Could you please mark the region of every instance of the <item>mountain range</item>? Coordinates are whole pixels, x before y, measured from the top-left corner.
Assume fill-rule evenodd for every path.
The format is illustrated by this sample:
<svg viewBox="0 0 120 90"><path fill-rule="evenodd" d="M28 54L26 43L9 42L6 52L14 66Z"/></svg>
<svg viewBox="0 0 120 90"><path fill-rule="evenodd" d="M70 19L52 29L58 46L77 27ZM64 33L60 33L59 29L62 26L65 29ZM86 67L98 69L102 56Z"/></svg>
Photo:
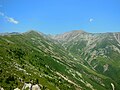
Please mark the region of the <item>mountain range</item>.
<svg viewBox="0 0 120 90"><path fill-rule="evenodd" d="M47 35L40 32L35 31L31 30L31 31L23 33L15 33L17 32L10 33L0 34L0 89L3 90L120 90L120 32L116 32L114 33L110 32L106 33L90 33L80 30L76 30L68 32L62 34L52 35Z"/></svg>

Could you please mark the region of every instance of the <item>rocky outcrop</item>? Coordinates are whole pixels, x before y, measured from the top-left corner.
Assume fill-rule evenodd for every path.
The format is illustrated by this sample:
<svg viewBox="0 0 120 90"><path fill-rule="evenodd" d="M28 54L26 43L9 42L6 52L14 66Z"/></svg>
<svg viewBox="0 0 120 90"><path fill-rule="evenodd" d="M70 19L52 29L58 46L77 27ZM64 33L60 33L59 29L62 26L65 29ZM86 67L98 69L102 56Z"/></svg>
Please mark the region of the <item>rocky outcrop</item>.
<svg viewBox="0 0 120 90"><path fill-rule="evenodd" d="M32 86L32 90L41 90L38 84Z"/></svg>
<svg viewBox="0 0 120 90"><path fill-rule="evenodd" d="M0 89L0 90L4 90L1 86Z"/></svg>
<svg viewBox="0 0 120 90"><path fill-rule="evenodd" d="M25 83L22 89L23 90L27 90L25 89L32 90L41 90L39 85L37 84L33 85L30 83ZM20 89L16 89L14 90L18 90Z"/></svg>
<svg viewBox="0 0 120 90"><path fill-rule="evenodd" d="M120 43L120 33L114 33L114 36L116 40Z"/></svg>
<svg viewBox="0 0 120 90"><path fill-rule="evenodd" d="M15 88L14 90L21 90L19 88Z"/></svg>
<svg viewBox="0 0 120 90"><path fill-rule="evenodd" d="M28 83L25 83L22 89L23 90L27 89L28 88L30 90L31 90L32 84L30 83L26 84Z"/></svg>
<svg viewBox="0 0 120 90"><path fill-rule="evenodd" d="M59 34L51 37L54 39L60 41L65 41L69 40L70 41L72 39L82 35L87 34L87 33L81 30L73 30L75 31L68 32L61 34ZM72 38L71 39L71 37L72 37Z"/></svg>

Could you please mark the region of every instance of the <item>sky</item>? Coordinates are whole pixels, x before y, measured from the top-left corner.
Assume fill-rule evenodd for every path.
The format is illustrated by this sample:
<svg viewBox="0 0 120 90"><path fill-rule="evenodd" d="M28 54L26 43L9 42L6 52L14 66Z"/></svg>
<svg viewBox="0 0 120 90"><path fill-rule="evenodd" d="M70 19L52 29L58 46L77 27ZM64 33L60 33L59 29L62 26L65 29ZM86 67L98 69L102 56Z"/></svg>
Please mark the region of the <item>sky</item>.
<svg viewBox="0 0 120 90"><path fill-rule="evenodd" d="M58 34L66 32L73 30L83 30L87 32L95 33L114 32L120 32L120 0L0 0L0 33L9 32L25 32L31 30L36 30L46 34Z"/></svg>

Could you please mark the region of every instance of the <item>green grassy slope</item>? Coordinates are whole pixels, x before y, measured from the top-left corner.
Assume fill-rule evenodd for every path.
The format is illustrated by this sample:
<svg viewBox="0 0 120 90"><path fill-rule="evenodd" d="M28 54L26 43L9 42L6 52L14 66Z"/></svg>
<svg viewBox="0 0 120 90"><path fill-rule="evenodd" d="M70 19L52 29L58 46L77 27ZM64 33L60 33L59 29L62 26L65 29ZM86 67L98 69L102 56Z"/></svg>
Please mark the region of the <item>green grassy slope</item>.
<svg viewBox="0 0 120 90"><path fill-rule="evenodd" d="M85 62L84 58L91 54L87 53L85 54L84 50L83 50L86 46L87 41L80 41L79 43L70 45L70 43L68 44L67 49L67 50L59 43L54 41L46 36L34 31L30 31L22 34L12 35L8 35L0 36L0 76L1 74L0 81L0 86L4 88L6 90L12 90L17 87L21 89L26 81L28 83L36 84L36 83L40 85L42 90L48 90L46 89L53 90L104 90L112 90L111 82L115 85L116 90L118 89L119 90L119 81L115 79L114 75L111 73L103 73L103 69L102 71L100 71L103 65L106 64L107 61L108 60L100 56L96 57L96 61L91 63L89 66L88 62L91 57L89 57ZM108 63L113 66L111 66L111 68L119 71L119 67L117 70L117 63L115 62L113 64L112 60ZM116 58L110 54L111 58L114 57L114 60L116 60L117 56L119 56L118 52L113 54L117 55ZM94 71L92 67L97 63L99 63L95 69ZM98 45L100 48L101 46ZM112 74L113 76L109 75Z"/></svg>

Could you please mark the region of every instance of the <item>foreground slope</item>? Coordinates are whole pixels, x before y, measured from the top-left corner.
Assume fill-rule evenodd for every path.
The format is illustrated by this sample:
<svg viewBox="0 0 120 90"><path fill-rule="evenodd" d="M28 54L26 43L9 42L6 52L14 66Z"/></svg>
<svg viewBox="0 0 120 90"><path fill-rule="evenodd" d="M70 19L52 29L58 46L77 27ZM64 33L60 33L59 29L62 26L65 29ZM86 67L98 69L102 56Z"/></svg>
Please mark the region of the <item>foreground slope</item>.
<svg viewBox="0 0 120 90"><path fill-rule="evenodd" d="M6 90L8 90L19 87L21 90L25 82L28 83L37 84L37 83L41 85L41 89L45 90L46 89L54 90L61 89L66 89L66 90L70 89L72 90L76 88L70 83L66 80L65 80L61 77L58 76L58 73L65 73L65 68L66 70L67 65L62 62L62 58L64 60L69 59L69 57L64 57L63 54L65 55L66 53L60 47L55 45L55 44L41 36L41 34L33 31L31 31L26 33L17 35L8 35L0 36L0 60L1 64L0 67L1 75L0 79L1 81L0 86L4 88Z"/></svg>
<svg viewBox="0 0 120 90"><path fill-rule="evenodd" d="M0 76L1 74L0 81L1 79L0 86L2 87L6 90L13 90L14 88L18 88L22 89L25 83L29 83L33 85L38 84L41 90L96 90L113 90L114 87L116 90L120 90L119 77L120 67L118 66L119 64L119 48L120 50L119 41L119 36L117 33L113 35L114 34L89 34L83 31L76 31L70 32L65 35L61 37L61 35L55 36L51 38L48 36L38 32L32 31L31 31L21 34L8 34L0 36ZM111 54L109 53L106 54L102 52L107 52L109 51L105 51L107 46L112 49L108 49ZM111 41L106 42L107 39ZM112 54L116 54L112 56L111 57ZM113 45L113 47L110 46Z"/></svg>

